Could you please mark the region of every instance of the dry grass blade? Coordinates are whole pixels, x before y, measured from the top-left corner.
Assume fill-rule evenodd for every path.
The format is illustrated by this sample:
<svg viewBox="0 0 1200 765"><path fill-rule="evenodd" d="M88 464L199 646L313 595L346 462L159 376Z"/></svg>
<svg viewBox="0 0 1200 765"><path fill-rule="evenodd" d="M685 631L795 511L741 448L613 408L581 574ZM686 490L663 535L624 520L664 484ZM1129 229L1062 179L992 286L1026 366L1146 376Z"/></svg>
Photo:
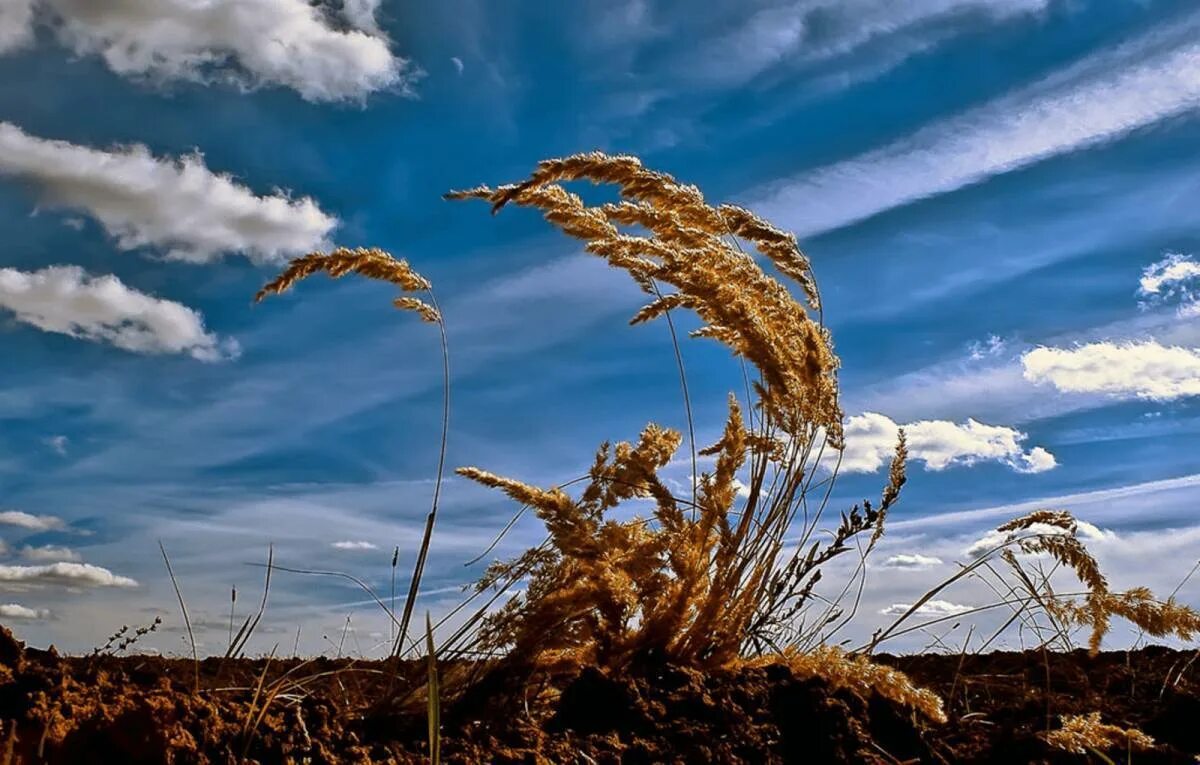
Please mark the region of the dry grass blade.
<svg viewBox="0 0 1200 765"><path fill-rule="evenodd" d="M440 720L440 705L441 705L436 651L433 638L433 629L430 617L427 612L426 617L426 640L428 688L428 734L430 761L435 765L440 762L441 739Z"/></svg>
<svg viewBox="0 0 1200 765"><path fill-rule="evenodd" d="M199 662L196 642L190 619L183 596L172 568L169 557L161 540L159 540L159 547L178 601L188 636L193 659L193 693L199 693Z"/></svg>
<svg viewBox="0 0 1200 765"><path fill-rule="evenodd" d="M269 545L268 558L263 592L259 608L256 613L247 616L236 634L230 641L224 659L234 658L240 655L253 634L265 612L270 588L272 572L274 568L273 561L273 545Z"/></svg>

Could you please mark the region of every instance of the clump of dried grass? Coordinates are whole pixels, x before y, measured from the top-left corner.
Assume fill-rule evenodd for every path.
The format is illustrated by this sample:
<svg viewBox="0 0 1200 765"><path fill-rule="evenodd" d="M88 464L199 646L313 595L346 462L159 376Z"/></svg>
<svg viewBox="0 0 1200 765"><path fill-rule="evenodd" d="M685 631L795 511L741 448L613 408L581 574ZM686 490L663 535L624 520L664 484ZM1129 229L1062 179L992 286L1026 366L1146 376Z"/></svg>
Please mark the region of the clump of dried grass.
<svg viewBox="0 0 1200 765"><path fill-rule="evenodd" d="M452 199L483 198L497 211L509 204L535 208L566 234L584 241L586 250L627 273L652 299L630 320L634 325L687 308L704 322L692 335L716 339L758 372L744 403L731 395L722 437L702 453L714 459L712 469L696 478L692 500L674 496L659 475L683 441L678 432L650 424L637 442L600 447L581 494L573 497L560 488L543 489L472 467L458 473L503 492L532 509L547 525L549 541L514 560L492 565L479 587L527 585L496 612L481 616L473 647L551 665L620 665L647 654L701 667L727 665L750 653L773 652L800 639L792 630L793 617L808 603L822 564L852 549L849 541L869 532L868 550L882 534L884 520L904 481L905 448L902 439L881 502L844 513L831 543L810 542L829 494L813 480L825 450L842 448L842 413L838 403L837 358L821 319L819 294L808 262L793 237L741 207L708 205L697 188L643 167L637 158L593 153L542 162L526 181L496 188L483 186L446 195ZM589 206L561 184L583 180L616 186L622 201ZM804 291L802 302L740 247L744 240ZM650 517L613 521L610 510L630 499L652 499ZM801 509L800 545L786 542ZM746 422L744 404L758 412Z"/></svg>
<svg viewBox="0 0 1200 765"><path fill-rule="evenodd" d="M1056 597L1052 590L1046 592L1038 600L1050 614L1064 624L1090 627L1089 652L1094 655L1099 652L1103 639L1110 632L1112 616L1124 618L1155 638L1174 635L1186 641L1192 640L1200 631L1200 613L1169 598L1166 602L1157 601L1149 589L1141 587L1117 594L1111 591L1097 561L1078 537L1078 521L1066 511L1039 510L1001 525L996 531L1012 533L1008 540L1022 551L1031 554L1045 554L1073 572L1086 589L1086 593L1080 600L1068 600ZM1002 554L1015 569L1018 565L1011 550L1005 549ZM1027 535L1019 532L1041 527L1050 529ZM1048 580L1044 586L1049 590Z"/></svg>
<svg viewBox="0 0 1200 765"><path fill-rule="evenodd" d="M1062 717L1061 728L1041 734L1051 746L1076 754L1084 754L1115 749L1123 749L1143 751L1153 749L1156 744L1153 738L1137 729L1129 729L1101 722L1101 713L1097 711L1086 715L1066 715Z"/></svg>

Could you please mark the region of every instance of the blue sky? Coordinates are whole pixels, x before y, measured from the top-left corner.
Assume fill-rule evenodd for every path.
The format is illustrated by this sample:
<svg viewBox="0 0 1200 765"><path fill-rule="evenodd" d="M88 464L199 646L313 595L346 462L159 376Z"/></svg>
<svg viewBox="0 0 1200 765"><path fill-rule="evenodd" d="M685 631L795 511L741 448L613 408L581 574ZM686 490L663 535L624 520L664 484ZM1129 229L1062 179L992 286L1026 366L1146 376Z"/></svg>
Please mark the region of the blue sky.
<svg viewBox="0 0 1200 765"><path fill-rule="evenodd" d="M540 158L594 149L631 153L702 188L711 200L744 203L798 234L814 265L843 367L849 446L835 504L876 495L897 425L907 425L916 459L856 630L866 635L890 605L918 596L989 527L1027 506L1070 506L1095 525L1092 541L1118 587L1145 583L1169 593L1200 555L1200 457L1194 447L1200 428L1200 214L1200 16L1189 2L1052 0L650 2L404 4L390 0L213 2L201 11L180 0L124 3L112 11L80 0L17 0L0 8L0 432L0 620L34 643L88 651L121 624L168 620L153 648L184 649L156 540L166 545L207 650L223 650L231 585L248 608L270 542L283 565L348 571L387 591L392 546L400 546L402 592L432 487L440 413L440 366L434 330L392 310L383 285L315 280L256 307L250 297L290 257L331 244L379 246L408 259L435 284L447 320L455 388L448 460L550 485L582 473L599 441L633 438L649 419L681 428L683 415L666 326L627 327L640 292L530 214L441 201L446 189L521 179ZM280 575L255 651L300 638L301 651L331 651L350 616L347 650L370 652L388 628L360 592L338 580ZM447 487L422 608L444 610L477 569L465 568L514 510L501 498L453 479ZM715 433L737 372L722 349L696 340L684 347L701 438ZM539 538L536 524L521 524L498 552L511 553ZM988 594L968 588L946 596L952 605L980 604ZM918 552L942 565L885 563ZM1195 582L1178 595L1200 605Z"/></svg>

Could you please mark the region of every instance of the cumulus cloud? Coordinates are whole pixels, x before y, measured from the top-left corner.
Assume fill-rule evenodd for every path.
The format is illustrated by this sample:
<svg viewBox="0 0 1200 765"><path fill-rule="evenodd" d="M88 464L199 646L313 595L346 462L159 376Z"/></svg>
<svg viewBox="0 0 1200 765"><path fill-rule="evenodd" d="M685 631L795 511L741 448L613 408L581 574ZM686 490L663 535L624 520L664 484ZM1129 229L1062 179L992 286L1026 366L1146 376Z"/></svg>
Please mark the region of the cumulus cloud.
<svg viewBox="0 0 1200 765"><path fill-rule="evenodd" d="M238 355L236 341L219 339L205 330L203 319L199 313L179 303L153 297L129 288L114 276L92 277L76 266L55 266L31 273L7 268L0 269L0 310L11 311L17 320L42 330L113 345L129 352L152 354L186 354L203 361L215 361Z"/></svg>
<svg viewBox="0 0 1200 765"><path fill-rule="evenodd" d="M906 570L920 570L942 565L943 561L939 558L920 554L897 554L887 558L879 565L883 568L890 568Z"/></svg>
<svg viewBox="0 0 1200 765"><path fill-rule="evenodd" d="M1200 350L1174 346L1164 346L1153 340L1138 342L1097 342L1070 348L1039 347L1021 356L1024 378L1035 383L1049 383L1062 391L1072 393L1097 393L1120 397L1133 397L1158 401L1167 401L1200 394Z"/></svg>
<svg viewBox="0 0 1200 765"><path fill-rule="evenodd" d="M1146 309L1173 300L1178 303L1178 313L1182 316L1194 316L1200 313L1200 303L1196 290L1197 286L1200 282L1200 265L1191 256L1180 253L1168 253L1163 259L1145 268L1139 281L1138 294L1145 299L1139 304Z"/></svg>
<svg viewBox="0 0 1200 765"><path fill-rule="evenodd" d="M14 526L32 531L46 531L61 530L66 528L66 523L58 517L47 515L35 515L20 511L9 510L0 512L0 525L7 525Z"/></svg>
<svg viewBox="0 0 1200 765"><path fill-rule="evenodd" d="M1019 91L932 125L882 148L775 183L763 190L755 206L760 212L805 236L842 227L918 200L945 193L1057 156L1123 137L1133 131L1200 106L1200 44L1196 44L1194 33L1181 45L1182 32L1177 29L1148 35L1113 53L1099 55ZM1194 17L1183 26L1196 26Z"/></svg>
<svg viewBox="0 0 1200 765"><path fill-rule="evenodd" d="M338 220L324 213L311 198L293 199L282 193L260 197L228 176L209 171L199 153L177 159L155 157L142 144L103 150L32 136L10 123L0 122L0 175L22 179L41 192L45 205L87 213L99 222L123 250L154 248L170 259L206 263L231 253L241 253L258 262L270 262L324 247Z"/></svg>
<svg viewBox="0 0 1200 765"><path fill-rule="evenodd" d="M332 543L332 547L336 549L348 551L361 551L374 550L378 549L377 545L368 541L345 540Z"/></svg>
<svg viewBox="0 0 1200 765"><path fill-rule="evenodd" d="M1047 524L1036 523L1025 529L1007 532L992 529L974 541L963 551L963 555L970 559L977 559L984 556L1008 542L1015 539L1038 536L1061 535L1069 535L1069 531L1061 527ZM1102 529L1090 523L1077 520L1077 528L1075 536L1082 541L1091 543L1114 540L1118 537L1114 532Z"/></svg>
<svg viewBox="0 0 1200 765"><path fill-rule="evenodd" d="M935 617L950 616L964 613L973 609L973 606L957 604L943 600L930 600L918 607L914 613L915 615ZM900 616L908 612L913 604L895 603L881 610L882 614L892 616Z"/></svg>
<svg viewBox="0 0 1200 765"><path fill-rule="evenodd" d="M139 586L137 582L130 578L117 575L108 569L90 564L74 562L57 562L43 565L22 566L0 565L0 584L59 585L77 587L115 587L126 588Z"/></svg>
<svg viewBox="0 0 1200 765"><path fill-rule="evenodd" d="M940 471L953 466L970 466L983 462L998 462L1020 473L1040 473L1058 466L1055 457L1041 446L1025 451L1022 445L1028 435L1012 428L984 424L972 419L960 424L944 420L926 420L900 425L882 414L868 412L848 418L845 428L845 449L842 454L841 471L852 473L872 473L891 463L900 428L904 427L908 443L909 459L923 461L927 470Z"/></svg>
<svg viewBox="0 0 1200 765"><path fill-rule="evenodd" d="M82 558L79 553L69 548L61 546L47 545L34 547L27 545L21 549L20 556L26 560L37 562L80 562Z"/></svg>
<svg viewBox="0 0 1200 765"><path fill-rule="evenodd" d="M92 0L5 0L0 16L0 54L26 43L39 16L46 20L61 43L79 55L98 55L118 75L155 81L229 82L244 88L274 85L293 89L310 102L361 100L373 92L390 89L407 92L420 73L406 59L396 56L375 21L379 0L344 0L339 19L327 5L297 0L132 0L99 3Z"/></svg>
<svg viewBox="0 0 1200 765"><path fill-rule="evenodd" d="M8 604L0 604L0 618L10 619L33 620L44 619L50 617L50 611L43 609L34 609L18 604L10 603Z"/></svg>

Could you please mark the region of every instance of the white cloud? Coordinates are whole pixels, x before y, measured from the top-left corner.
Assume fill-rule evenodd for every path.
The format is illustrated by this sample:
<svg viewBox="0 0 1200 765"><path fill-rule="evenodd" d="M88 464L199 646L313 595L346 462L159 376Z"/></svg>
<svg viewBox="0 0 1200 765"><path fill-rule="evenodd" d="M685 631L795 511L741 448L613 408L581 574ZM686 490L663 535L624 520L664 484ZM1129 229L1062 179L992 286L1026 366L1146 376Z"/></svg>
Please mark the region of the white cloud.
<svg viewBox="0 0 1200 765"><path fill-rule="evenodd" d="M902 426L906 433L910 460L924 461L927 470L940 471L952 466L970 466L982 462L999 462L1020 473L1039 473L1055 468L1057 463L1053 455L1040 446L1026 452L1021 445L1028 438L1024 433L1009 427L987 425L970 418L961 424L943 420L926 420L900 425L882 414L869 412L848 418L845 428L845 449L842 455L841 470L850 473L872 473L890 464L895 449L899 430Z"/></svg>
<svg viewBox="0 0 1200 765"><path fill-rule="evenodd" d="M135 587L139 584L133 579L117 575L107 569L90 564L73 562L58 562L44 565L24 566L0 565L0 584L36 584L59 585L78 587Z"/></svg>
<svg viewBox="0 0 1200 765"><path fill-rule="evenodd" d="M67 547L48 545L35 547L25 546L20 551L21 557L27 560L37 562L80 562L82 559L79 553Z"/></svg>
<svg viewBox="0 0 1200 765"><path fill-rule="evenodd" d="M914 611L914 615L936 617L957 615L972 610L974 606L962 605L943 600L929 600ZM881 611L882 615L899 616L908 612L913 604L897 603L889 606Z"/></svg>
<svg viewBox="0 0 1200 765"><path fill-rule="evenodd" d="M30 12L35 5L62 43L79 55L100 55L111 70L123 76L158 81L230 82L244 88L274 85L291 88L310 101L362 100L370 93L387 89L408 90L419 73L408 61L393 54L374 17L380 0L345 0L340 14L350 28L342 29L326 7L303 0L129 0L101 3L85 0L5 0L12 8L0 14L1 28L14 40L0 51L13 49L27 39L36 20Z"/></svg>
<svg viewBox="0 0 1200 765"><path fill-rule="evenodd" d="M755 208L802 234L809 235L845 226L895 207L954 190L1049 158L1120 138L1134 130L1195 108L1200 102L1200 45L1189 42L1171 47L1152 34L1110 55L1098 56L1022 90L923 129L883 148L765 187Z"/></svg>
<svg viewBox="0 0 1200 765"><path fill-rule="evenodd" d="M42 531L61 530L66 528L66 523L58 517L46 515L35 515L19 511L0 511L0 525L10 525L33 531Z"/></svg>
<svg viewBox="0 0 1200 765"><path fill-rule="evenodd" d="M377 545L368 541L357 541L348 540L331 543L335 549L350 551L361 551L374 550L378 549Z"/></svg>
<svg viewBox="0 0 1200 765"><path fill-rule="evenodd" d="M1188 317L1200 314L1200 301L1195 290L1200 279L1200 264L1193 260L1191 256L1180 253L1168 253L1163 259L1145 268L1139 281L1138 294L1146 299L1140 303L1141 307L1148 308L1172 300L1178 301L1178 314Z"/></svg>
<svg viewBox="0 0 1200 765"><path fill-rule="evenodd" d="M972 361L979 361L991 357L996 357L1002 355L1007 347L1006 341L1002 338L996 335L990 335L986 342L974 341L968 346L969 356Z"/></svg>
<svg viewBox="0 0 1200 765"><path fill-rule="evenodd" d="M34 609L18 604L11 603L7 604L0 604L0 618L30 620L44 619L50 617L50 611L43 609Z"/></svg>
<svg viewBox="0 0 1200 765"><path fill-rule="evenodd" d="M342 14L346 21L354 28L377 36L381 34L377 19L378 10L383 0L343 0Z"/></svg>
<svg viewBox="0 0 1200 765"><path fill-rule="evenodd" d="M76 266L54 266L33 273L0 268L0 310L12 311L17 320L46 331L99 342L106 342L124 350L139 353L186 353L199 360L214 361L237 355L237 343L231 340L222 341L206 331L201 314L181 304L153 297L129 288L114 276L92 277Z"/></svg>
<svg viewBox="0 0 1200 765"><path fill-rule="evenodd" d="M69 439L66 435L55 435L43 439L43 442L57 454L60 456L66 456L68 451ZM1 281L4 276L0 276Z"/></svg>
<svg viewBox="0 0 1200 765"><path fill-rule="evenodd" d="M456 71L459 75L463 74L465 66L461 58L454 56L456 57L451 57L450 61L454 66Z"/></svg>
<svg viewBox="0 0 1200 765"><path fill-rule="evenodd" d="M1039 347L1022 355L1025 379L1035 383L1050 383L1061 391L1073 393L1100 393L1120 397L1132 397L1162 401L1200 394L1200 350L1175 346L1166 346L1150 341L1124 343L1100 342L1081 345L1070 349Z"/></svg>
<svg viewBox="0 0 1200 765"><path fill-rule="evenodd" d="M939 558L920 554L898 554L887 557L879 566L883 568L890 568L906 570L919 570L942 565L943 561Z"/></svg>
<svg viewBox="0 0 1200 765"><path fill-rule="evenodd" d="M0 175L24 179L40 191L47 205L86 213L98 220L123 250L153 247L172 259L194 262L210 262L230 253L242 253L255 261L270 261L324 247L338 220L324 213L311 198L293 199L280 192L270 196L258 196L226 175L209 170L198 153L178 159L155 158L144 145L102 150L31 136L10 123L0 122Z"/></svg>
<svg viewBox="0 0 1200 765"><path fill-rule="evenodd" d="M0 54L11 52L26 46L33 41L33 32L32 25L34 4L37 0L0 0Z"/></svg>
<svg viewBox="0 0 1200 765"><path fill-rule="evenodd" d="M977 559L1011 540L1028 537L1043 536L1066 535L1070 532L1062 527L1040 523L1035 523L1024 529L1008 532L1003 532L993 529L988 531L965 548L962 554L969 559ZM1114 540L1117 538L1114 532L1102 529L1090 523L1076 519L1077 529L1075 536L1083 542L1091 543Z"/></svg>

